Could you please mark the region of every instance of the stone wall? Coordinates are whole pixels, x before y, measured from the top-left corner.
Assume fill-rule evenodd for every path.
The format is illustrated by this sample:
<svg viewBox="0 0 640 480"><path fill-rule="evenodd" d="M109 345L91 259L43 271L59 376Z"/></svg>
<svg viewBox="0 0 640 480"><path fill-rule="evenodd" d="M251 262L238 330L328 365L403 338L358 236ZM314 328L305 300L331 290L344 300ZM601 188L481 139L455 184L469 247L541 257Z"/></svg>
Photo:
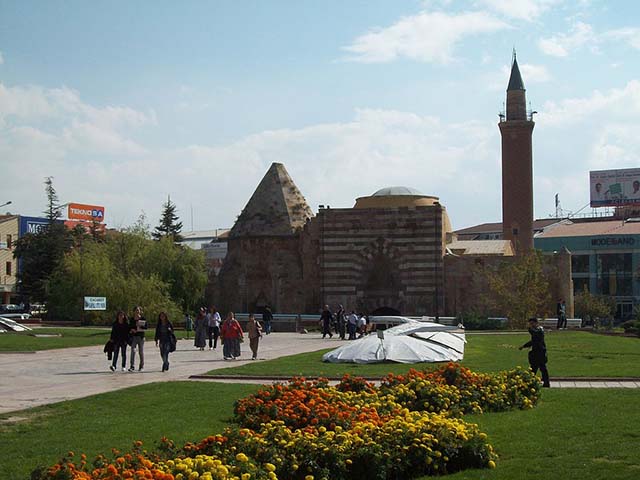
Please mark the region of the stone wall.
<svg viewBox="0 0 640 480"><path fill-rule="evenodd" d="M320 278L318 297L333 308L340 303L348 310L355 310L369 314L381 308L394 310L404 315L435 314L438 305L442 311L443 293L442 226L443 208L438 204L431 206L367 209L321 209L306 229L308 236L302 243L310 250L314 244L318 245L317 265L305 260L306 271L317 273ZM308 255L306 250L304 257L310 259L313 255Z"/></svg>
<svg viewBox="0 0 640 480"><path fill-rule="evenodd" d="M447 255L444 260L444 269L445 273L444 284L445 295L444 304L445 316L456 316L473 312L489 316L500 317L504 316L504 312L498 311L491 307L494 299L487 280L488 272L494 271L504 262L516 262L518 257L491 257L487 256L470 257ZM565 299L568 317L573 317L573 292L570 265L571 267L570 252L561 252L556 254L543 255L543 271L548 281L550 294L550 299L545 308L546 316L555 317L556 311L556 303L559 298Z"/></svg>
<svg viewBox="0 0 640 480"><path fill-rule="evenodd" d="M306 307L300 247L300 234L283 237L247 237L230 239L228 253L217 280L218 285L217 292L213 292L214 301L222 311L260 312L264 306L271 305L273 312L304 312Z"/></svg>

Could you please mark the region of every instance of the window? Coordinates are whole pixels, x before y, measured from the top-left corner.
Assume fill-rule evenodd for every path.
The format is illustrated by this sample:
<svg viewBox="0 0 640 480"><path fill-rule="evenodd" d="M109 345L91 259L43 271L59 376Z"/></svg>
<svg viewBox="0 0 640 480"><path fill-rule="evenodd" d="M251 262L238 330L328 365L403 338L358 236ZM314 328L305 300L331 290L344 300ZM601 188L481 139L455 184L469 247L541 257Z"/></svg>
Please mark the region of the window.
<svg viewBox="0 0 640 480"><path fill-rule="evenodd" d="M575 295L582 294L585 290L589 292L589 278L573 278L574 294Z"/></svg>
<svg viewBox="0 0 640 480"><path fill-rule="evenodd" d="M597 269L597 283L598 293L606 295L621 296L628 296L632 295L632 253L613 253L611 254L605 254L597 255L596 259Z"/></svg>
<svg viewBox="0 0 640 480"><path fill-rule="evenodd" d="M12 236L11 234L7 234L6 237L7 248L10 249L12 248Z"/></svg>
<svg viewBox="0 0 640 480"><path fill-rule="evenodd" d="M589 261L590 255L572 255L572 273L589 273Z"/></svg>
<svg viewBox="0 0 640 480"><path fill-rule="evenodd" d="M6 275L12 275L12 264L9 260L9 262L6 262Z"/></svg>

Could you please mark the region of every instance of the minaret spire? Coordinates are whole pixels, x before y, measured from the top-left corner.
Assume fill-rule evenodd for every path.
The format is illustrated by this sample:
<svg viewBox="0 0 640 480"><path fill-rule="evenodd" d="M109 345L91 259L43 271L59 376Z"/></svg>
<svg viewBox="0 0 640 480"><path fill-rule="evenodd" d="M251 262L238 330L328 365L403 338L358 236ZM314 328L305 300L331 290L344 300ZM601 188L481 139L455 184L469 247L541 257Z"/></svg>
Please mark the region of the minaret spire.
<svg viewBox="0 0 640 480"><path fill-rule="evenodd" d="M499 124L502 138L502 199L503 221L503 239L511 240L518 255L533 249L533 183L532 160L532 135L534 123L527 114L526 95L524 86L518 65L514 48L513 52L510 78L506 93L506 121L503 115Z"/></svg>

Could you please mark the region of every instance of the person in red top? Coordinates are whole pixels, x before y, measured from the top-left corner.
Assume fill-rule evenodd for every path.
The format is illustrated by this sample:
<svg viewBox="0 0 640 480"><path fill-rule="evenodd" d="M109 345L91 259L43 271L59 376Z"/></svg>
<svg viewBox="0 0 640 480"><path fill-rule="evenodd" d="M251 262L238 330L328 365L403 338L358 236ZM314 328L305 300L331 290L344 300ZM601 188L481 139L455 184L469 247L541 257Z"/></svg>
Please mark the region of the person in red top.
<svg viewBox="0 0 640 480"><path fill-rule="evenodd" d="M231 360L241 356L240 345L244 334L240 324L236 319L233 312L229 312L225 320L222 325L220 332L223 344L223 355L225 360Z"/></svg>

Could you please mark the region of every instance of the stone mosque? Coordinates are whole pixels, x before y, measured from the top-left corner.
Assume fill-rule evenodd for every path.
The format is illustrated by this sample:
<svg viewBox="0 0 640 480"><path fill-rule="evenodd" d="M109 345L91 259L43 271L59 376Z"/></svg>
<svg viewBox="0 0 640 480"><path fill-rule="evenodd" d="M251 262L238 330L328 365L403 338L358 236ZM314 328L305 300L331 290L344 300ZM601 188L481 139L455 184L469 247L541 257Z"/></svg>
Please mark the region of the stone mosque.
<svg viewBox="0 0 640 480"><path fill-rule="evenodd" d="M534 123L527 110L524 85L514 56L507 93L506 114L501 116L499 126L502 137L503 215L504 240L456 241L445 207L436 196L427 195L409 187L389 187L381 189L369 196L357 198L353 208L333 208L321 206L315 215L283 165L277 162L271 165L229 233L227 256L219 274L212 283L212 299L223 311L260 312L267 304L276 313L316 313L326 304L372 315L455 315L474 306L470 301L474 280L470 277L471 265L490 265L531 249L533 244L532 134ZM554 264L570 268L557 268L562 277L552 294L568 298L571 287L570 257L553 259ZM473 293L479 297L486 285Z"/></svg>

